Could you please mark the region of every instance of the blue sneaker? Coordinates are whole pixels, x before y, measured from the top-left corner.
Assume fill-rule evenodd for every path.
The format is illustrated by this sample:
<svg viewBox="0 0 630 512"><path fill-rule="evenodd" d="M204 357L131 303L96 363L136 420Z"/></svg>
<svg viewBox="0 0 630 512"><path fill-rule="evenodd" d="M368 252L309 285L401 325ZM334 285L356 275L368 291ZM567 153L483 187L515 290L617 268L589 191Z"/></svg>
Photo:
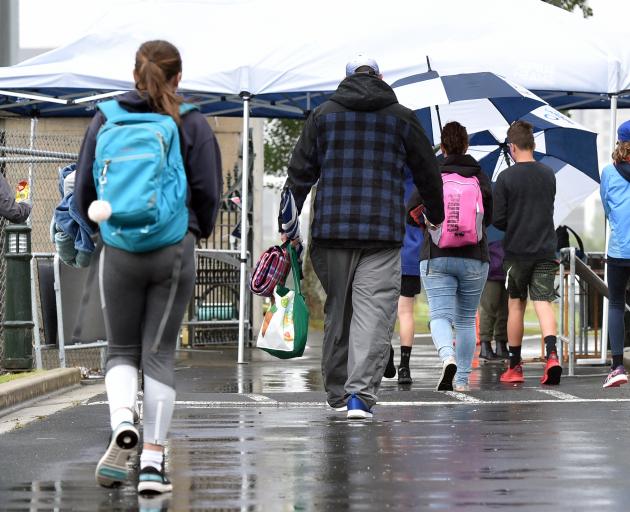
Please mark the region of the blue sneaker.
<svg viewBox="0 0 630 512"><path fill-rule="evenodd" d="M354 394L352 394L347 403L347 419L365 419L372 418L373 415L371 409L367 407L364 402L360 399Z"/></svg>

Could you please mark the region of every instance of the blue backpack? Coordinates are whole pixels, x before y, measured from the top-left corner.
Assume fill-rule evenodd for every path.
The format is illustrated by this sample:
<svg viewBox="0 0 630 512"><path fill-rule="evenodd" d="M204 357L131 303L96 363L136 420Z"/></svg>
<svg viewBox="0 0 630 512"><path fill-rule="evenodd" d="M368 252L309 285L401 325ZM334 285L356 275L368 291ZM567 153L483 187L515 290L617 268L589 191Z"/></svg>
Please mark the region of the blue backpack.
<svg viewBox="0 0 630 512"><path fill-rule="evenodd" d="M180 146L178 127L171 116L154 113L137 113L129 112L119 105L115 99L97 105L107 120L97 134L93 172L98 199L109 202L112 209L111 217L100 224L101 235L105 244L131 252L146 252L177 243L183 239L188 229L188 210L186 206L187 182ZM182 115L197 107L189 104L182 104L179 109Z"/></svg>

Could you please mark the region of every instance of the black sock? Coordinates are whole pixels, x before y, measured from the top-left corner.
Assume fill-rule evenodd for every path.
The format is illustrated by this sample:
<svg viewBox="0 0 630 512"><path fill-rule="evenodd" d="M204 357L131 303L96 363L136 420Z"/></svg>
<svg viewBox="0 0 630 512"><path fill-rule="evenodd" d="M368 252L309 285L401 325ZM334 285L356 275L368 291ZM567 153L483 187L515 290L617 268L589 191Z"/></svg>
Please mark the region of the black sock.
<svg viewBox="0 0 630 512"><path fill-rule="evenodd" d="M402 346L401 345L400 367L404 367L409 368L410 354L411 356L412 347Z"/></svg>
<svg viewBox="0 0 630 512"><path fill-rule="evenodd" d="M510 366L511 369L515 368L521 361L521 346L509 346L509 350Z"/></svg>
<svg viewBox="0 0 630 512"><path fill-rule="evenodd" d="M557 353L557 349L556 344L557 340L556 336L550 335L544 337L544 340L546 348L546 353L547 359L551 353Z"/></svg>
<svg viewBox="0 0 630 512"><path fill-rule="evenodd" d="M613 354L612 359L612 368L613 370L617 368L619 366L623 366L623 354L617 355Z"/></svg>

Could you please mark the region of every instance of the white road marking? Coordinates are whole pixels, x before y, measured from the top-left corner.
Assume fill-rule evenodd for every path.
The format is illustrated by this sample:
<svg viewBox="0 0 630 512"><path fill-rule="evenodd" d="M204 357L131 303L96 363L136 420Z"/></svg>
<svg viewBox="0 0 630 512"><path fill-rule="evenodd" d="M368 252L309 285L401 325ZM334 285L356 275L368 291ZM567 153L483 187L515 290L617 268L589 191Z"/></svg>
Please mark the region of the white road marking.
<svg viewBox="0 0 630 512"><path fill-rule="evenodd" d="M451 391L446 391L445 394L452 397L464 402L476 403L480 403L484 401L461 392Z"/></svg>
<svg viewBox="0 0 630 512"><path fill-rule="evenodd" d="M253 394L244 394L244 396L246 396L252 400L256 402L273 403L273 404L277 403L277 401L263 395Z"/></svg>
<svg viewBox="0 0 630 512"><path fill-rule="evenodd" d="M547 389L537 389L538 392L546 394L565 401L569 400L570 401L581 400L579 397L559 391L555 390Z"/></svg>
<svg viewBox="0 0 630 512"><path fill-rule="evenodd" d="M481 400L470 397L474 400L461 400L413 401L386 401L378 402L376 407L429 407L451 405L513 405L571 403L619 403L630 402L630 398L596 398L592 399L575 397L570 399L565 398L561 399L496 400ZM294 408L327 409L332 410L325 403L319 402L257 402L249 401L176 401L175 406L179 408L272 408ZM95 401L83 405L107 405L108 401ZM449 394L453 392L445 392Z"/></svg>

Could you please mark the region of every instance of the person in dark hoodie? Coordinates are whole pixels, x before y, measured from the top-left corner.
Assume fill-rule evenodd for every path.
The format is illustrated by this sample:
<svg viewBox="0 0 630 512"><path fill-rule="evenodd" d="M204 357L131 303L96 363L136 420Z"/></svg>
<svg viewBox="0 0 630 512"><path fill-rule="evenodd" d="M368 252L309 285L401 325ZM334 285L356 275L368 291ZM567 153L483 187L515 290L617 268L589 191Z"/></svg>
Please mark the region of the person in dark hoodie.
<svg viewBox="0 0 630 512"><path fill-rule="evenodd" d="M612 155L613 163L606 166L602 171L600 189L600 194L605 213L610 226L610 237L607 252L607 281L609 289L609 306L608 319L609 337L612 355L612 364L611 369L603 385L604 388L615 387L628 383L628 376L623 364L625 330L624 326L625 294L630 278L630 121L626 121L619 126L617 131L618 139L616 147Z"/></svg>
<svg viewBox="0 0 630 512"><path fill-rule="evenodd" d="M469 381L476 344L476 314L488 272L489 260L486 230L492 219L492 191L489 179L472 156L466 154L468 147L468 135L465 127L457 122L449 122L443 127L440 147L444 157L440 164L441 174L454 173L466 178L475 177L479 186L484 211L481 238L477 243L455 247L438 247L428 232L435 228L428 223L421 252L420 274L429 305L431 334L442 363L442 369L436 388L443 391L469 391ZM420 200L413 196L409 203L409 209L414 210ZM427 214L431 208L425 204Z"/></svg>
<svg viewBox="0 0 630 512"><path fill-rule="evenodd" d="M136 448L139 436L133 424L138 385L138 369L142 367L144 378L144 444L140 457L138 493L168 493L172 487L165 473L164 462L164 447L174 408L174 362L176 342L183 315L191 297L195 279L194 240L208 237L214 226L222 191L222 177L220 151L215 137L204 116L197 109L180 116L181 97L175 94L181 77L182 63L178 49L167 41L144 42L137 51L134 72L136 89L117 97L118 105L129 112L154 112L171 116L178 126L182 158L187 181L188 232L180 242L147 252L130 252L105 244L100 255L100 290L108 341L105 384L109 403L112 434L107 448L96 469L96 482L109 487L121 482L127 477L127 460ZM97 198L93 168L98 133L106 118L99 110L89 126L82 144L77 165L74 197L80 214L88 220L88 208ZM163 334L157 344L156 339L161 327ZM172 269L180 267L179 277Z"/></svg>
<svg viewBox="0 0 630 512"><path fill-rule="evenodd" d="M330 99L315 109L307 119L290 161L283 196L290 196L299 212L310 189L317 183L312 224L310 255L314 270L326 293L322 370L328 405L337 410L346 411L349 419L371 417L377 394L391 351L390 341L395 322L401 275L400 250L404 235L404 167L408 165L415 185L422 193L432 223L440 224L443 219L442 185L432 148L413 112L399 104L391 87L382 80L377 62L360 53L346 65L346 76ZM283 239L288 238L282 223L279 218L279 227Z"/></svg>
<svg viewBox="0 0 630 512"><path fill-rule="evenodd" d="M546 346L546 363L540 383L550 385L559 385L562 372L557 353L557 327L552 303L555 299L554 281L558 265L555 259L557 243L553 217L556 188L555 174L551 168L535 160L533 154L535 147L532 124L522 121L515 121L509 128L507 134L509 150L516 163L499 174L494 187L494 227L505 232L504 243L505 259L503 264L507 274L509 367L500 377L500 382L513 383L524 382L521 360L521 349L524 325L524 317L528 296L532 300Z"/></svg>

